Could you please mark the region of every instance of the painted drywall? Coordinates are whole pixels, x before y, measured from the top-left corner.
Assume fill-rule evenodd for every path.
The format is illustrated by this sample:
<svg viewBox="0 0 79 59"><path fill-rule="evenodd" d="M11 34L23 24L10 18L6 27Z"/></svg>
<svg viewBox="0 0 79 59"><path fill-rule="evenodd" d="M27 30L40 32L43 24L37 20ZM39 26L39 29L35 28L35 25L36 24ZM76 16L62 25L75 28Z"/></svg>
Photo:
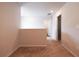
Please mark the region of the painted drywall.
<svg viewBox="0 0 79 59"><path fill-rule="evenodd" d="M57 21L58 21L57 17L61 14L62 11L62 7L60 10L53 14L53 18L52 23L53 21L52 26L52 34L53 32L52 37L54 40L57 40Z"/></svg>
<svg viewBox="0 0 79 59"><path fill-rule="evenodd" d="M35 5L36 3L34 4L33 3L27 3L21 6L21 25L20 25L20 29L48 29L48 34L50 34L51 33L51 28L50 25L51 25L51 22L50 21L52 20L50 15L44 14L45 12L42 13L43 10L38 10L38 7L40 7L40 9L45 9L45 8L40 7L41 5L37 4L38 5L38 7ZM42 5L42 6L44 6ZM40 4L41 4L41 3ZM46 13L47 13L47 12Z"/></svg>
<svg viewBox="0 0 79 59"><path fill-rule="evenodd" d="M51 36L52 36L52 21L53 12L55 11L56 11L65 3L57 3L53 2L55 3L51 2L53 3L49 2L45 3L41 3L35 2L37 3L24 3L21 7L21 25L20 29L40 29L44 28L48 29L48 35ZM48 13L52 13L51 15L48 15ZM52 12L50 11L54 11Z"/></svg>
<svg viewBox="0 0 79 59"><path fill-rule="evenodd" d="M39 12L38 8L37 7L36 8L34 4L31 6L30 4L32 3L28 3L28 4L21 6L21 26L20 24L21 27L19 28L24 29L34 29L41 28L39 29L44 28L46 28L44 22L44 20L48 19L48 16L40 14L39 13L42 12L42 10ZM38 4L37 3L37 5L38 5Z"/></svg>
<svg viewBox="0 0 79 59"><path fill-rule="evenodd" d="M20 30L19 35L20 33L19 38L20 36L19 40L20 38L20 44L23 46L33 46L38 45L36 46L42 45L46 45L45 41L47 40L46 36L47 38L47 34L51 36L52 36L53 32L52 31L52 23L53 25L52 21L53 22L52 20L53 12L52 15L48 15L48 13L50 13L52 11L56 11L65 3L61 3L55 2L57 3L53 2L55 3L51 2L53 3L49 2L45 3L39 3L35 2L37 3L23 3L23 5L21 7L21 21ZM34 30L34 32L31 32L31 30ZM43 36L40 36L41 35ZM42 42L44 43L41 43Z"/></svg>
<svg viewBox="0 0 79 59"><path fill-rule="evenodd" d="M41 46L39 47L43 47L47 46L47 41L46 36L47 38L47 30L45 29L20 29L19 35L20 43L19 41L20 47L36 47L34 46L38 47Z"/></svg>
<svg viewBox="0 0 79 59"><path fill-rule="evenodd" d="M20 9L19 4L15 3L0 3L0 56L8 56L17 48L18 44L18 41L17 43L18 40L17 41L18 36L18 31L20 23Z"/></svg>
<svg viewBox="0 0 79 59"><path fill-rule="evenodd" d="M76 3L66 3L55 15L56 18L59 13L62 15L62 24L61 22L62 26L62 40L61 40L65 47L68 47L66 48L70 50L68 51L72 51L72 52L75 56L79 56L79 35L78 37L79 33L79 3L75 2ZM56 21L57 22L57 19L53 19ZM58 23L56 23L56 24L57 24ZM55 36L55 38L56 38L56 37Z"/></svg>

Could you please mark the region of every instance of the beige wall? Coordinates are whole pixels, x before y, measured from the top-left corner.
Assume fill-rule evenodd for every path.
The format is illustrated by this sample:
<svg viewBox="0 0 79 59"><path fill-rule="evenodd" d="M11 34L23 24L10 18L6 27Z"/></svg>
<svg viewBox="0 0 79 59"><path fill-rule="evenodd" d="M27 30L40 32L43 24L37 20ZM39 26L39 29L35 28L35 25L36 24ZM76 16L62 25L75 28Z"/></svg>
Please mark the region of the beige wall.
<svg viewBox="0 0 79 59"><path fill-rule="evenodd" d="M59 13L62 15L62 42L66 48L70 51L72 51L72 52L75 56L79 56L79 35L78 37L79 33L79 3L66 3L55 15L56 18ZM57 22L57 19L53 19L56 20ZM55 38L56 38L56 37L55 36Z"/></svg>
<svg viewBox="0 0 79 59"><path fill-rule="evenodd" d="M19 16L20 16L19 10L20 12L19 5L16 3L0 3L0 56L9 56L17 47L17 42L18 44L17 40L18 36L17 38L18 34L19 23L20 21L19 22L20 18Z"/></svg>
<svg viewBox="0 0 79 59"><path fill-rule="evenodd" d="M46 40L47 34L47 30L45 29L20 29L19 38L20 40L19 45L20 43L20 47L32 47L35 46L33 47L37 46L35 47L40 46L47 46L47 38Z"/></svg>

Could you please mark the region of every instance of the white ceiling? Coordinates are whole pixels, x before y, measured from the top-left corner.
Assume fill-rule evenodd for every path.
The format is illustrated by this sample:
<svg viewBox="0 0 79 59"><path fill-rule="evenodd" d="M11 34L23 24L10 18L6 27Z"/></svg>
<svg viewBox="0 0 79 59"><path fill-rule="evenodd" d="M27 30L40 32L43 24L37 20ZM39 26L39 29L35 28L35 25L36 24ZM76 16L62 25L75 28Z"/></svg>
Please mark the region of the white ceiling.
<svg viewBox="0 0 79 59"><path fill-rule="evenodd" d="M27 9L27 14L28 12L27 16L29 15L28 11L29 12L34 15L37 16L44 16L48 15L49 12L50 14L50 10L54 10L52 11L55 12L61 8L65 3L66 2L29 2L25 3L22 3L22 8L23 6L26 11ZM25 13L25 12L24 11L24 13Z"/></svg>

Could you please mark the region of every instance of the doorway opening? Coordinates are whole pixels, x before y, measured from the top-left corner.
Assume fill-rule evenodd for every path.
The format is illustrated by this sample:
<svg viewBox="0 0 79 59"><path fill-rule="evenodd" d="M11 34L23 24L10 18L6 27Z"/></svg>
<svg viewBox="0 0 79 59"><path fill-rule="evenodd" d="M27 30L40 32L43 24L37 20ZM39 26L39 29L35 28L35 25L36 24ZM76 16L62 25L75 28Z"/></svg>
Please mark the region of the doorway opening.
<svg viewBox="0 0 79 59"><path fill-rule="evenodd" d="M57 23L57 37L58 41L61 41L61 16L60 14L57 18L58 22Z"/></svg>

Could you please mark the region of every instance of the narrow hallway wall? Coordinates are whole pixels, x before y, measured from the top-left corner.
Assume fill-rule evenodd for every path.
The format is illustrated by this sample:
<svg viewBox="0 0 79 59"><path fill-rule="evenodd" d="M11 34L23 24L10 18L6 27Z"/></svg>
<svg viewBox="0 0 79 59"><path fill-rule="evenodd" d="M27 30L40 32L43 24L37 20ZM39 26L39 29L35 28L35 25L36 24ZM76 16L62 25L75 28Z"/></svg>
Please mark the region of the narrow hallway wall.
<svg viewBox="0 0 79 59"><path fill-rule="evenodd" d="M0 56L9 56L13 51L17 49L17 44L18 42L17 41L18 31L20 23L20 9L19 4L15 3L0 3Z"/></svg>
<svg viewBox="0 0 79 59"><path fill-rule="evenodd" d="M75 56L79 56L79 36L78 36L79 35L79 3L75 2L74 3L67 3L55 14L55 18L54 21L56 21L57 22L57 19L56 19L58 15L61 14L62 15L62 22L61 25L62 25L62 38L61 41L62 41L62 43L64 45L64 47L66 47L71 53L74 54ZM58 29L56 28L56 29ZM56 24L56 23L55 23ZM55 26L56 27L56 26ZM56 32L56 31L55 31ZM55 38L56 38L56 37Z"/></svg>

